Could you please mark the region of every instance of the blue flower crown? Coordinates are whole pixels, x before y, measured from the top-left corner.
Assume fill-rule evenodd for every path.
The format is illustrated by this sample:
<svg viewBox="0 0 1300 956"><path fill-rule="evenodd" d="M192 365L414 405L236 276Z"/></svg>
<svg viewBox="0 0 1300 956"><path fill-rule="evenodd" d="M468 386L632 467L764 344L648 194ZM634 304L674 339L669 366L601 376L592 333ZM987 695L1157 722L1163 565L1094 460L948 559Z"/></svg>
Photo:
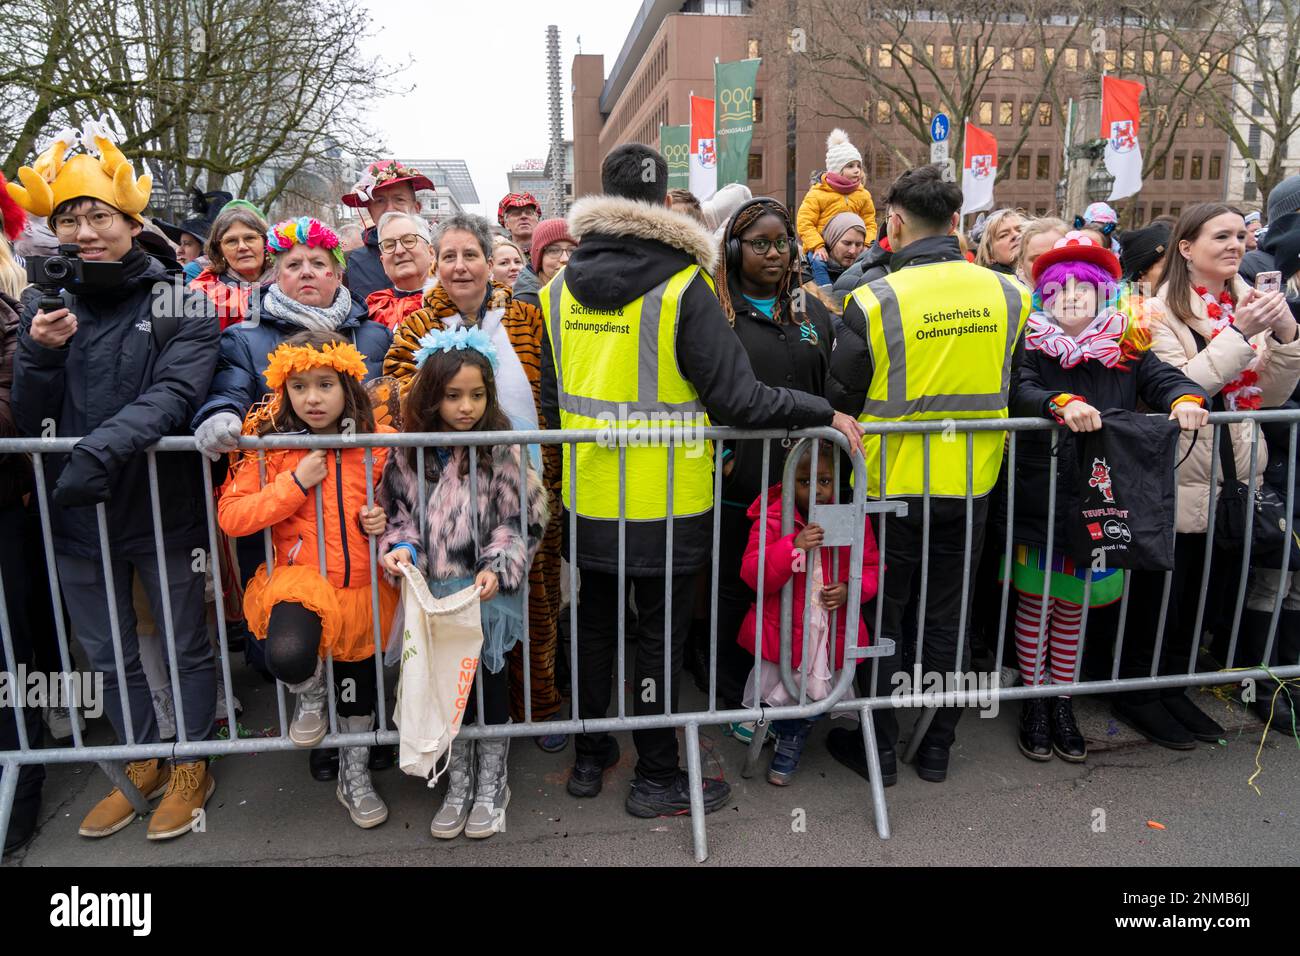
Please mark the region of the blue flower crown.
<svg viewBox="0 0 1300 956"><path fill-rule="evenodd" d="M462 327L454 329L434 330L427 333L418 340L419 349L414 353L415 366L421 368L427 358L437 352L449 352L468 348L476 350L487 358L494 372L498 369L497 351L488 334L479 327L466 328Z"/></svg>

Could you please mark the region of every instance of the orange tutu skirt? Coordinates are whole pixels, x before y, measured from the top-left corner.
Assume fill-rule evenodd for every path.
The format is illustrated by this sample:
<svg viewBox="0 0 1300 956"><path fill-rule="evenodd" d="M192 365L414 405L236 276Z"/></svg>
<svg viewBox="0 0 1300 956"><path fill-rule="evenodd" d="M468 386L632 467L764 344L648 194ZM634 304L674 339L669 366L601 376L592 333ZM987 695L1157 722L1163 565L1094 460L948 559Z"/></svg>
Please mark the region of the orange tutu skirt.
<svg viewBox="0 0 1300 956"><path fill-rule="evenodd" d="M244 611L249 629L260 639L265 639L271 610L277 603L288 602L300 604L318 615L322 622L321 658L330 653L338 661L357 661L370 659L375 651L374 626L370 583L360 587L335 588L313 568L301 566L277 566L269 579L263 563L246 586L244 598ZM381 642L386 643L400 593L381 576L378 580Z"/></svg>

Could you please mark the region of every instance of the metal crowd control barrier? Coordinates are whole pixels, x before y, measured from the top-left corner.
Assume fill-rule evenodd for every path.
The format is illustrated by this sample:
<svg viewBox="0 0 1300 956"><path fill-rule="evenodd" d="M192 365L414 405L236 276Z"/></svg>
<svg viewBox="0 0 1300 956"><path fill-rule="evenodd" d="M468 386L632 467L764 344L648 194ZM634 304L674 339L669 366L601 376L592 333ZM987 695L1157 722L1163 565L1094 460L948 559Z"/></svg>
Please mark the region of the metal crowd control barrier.
<svg viewBox="0 0 1300 956"><path fill-rule="evenodd" d="M577 715L579 698L578 567L570 560L570 718L532 721L528 628L523 639L525 721L503 725L485 725L481 668L476 677L477 721L461 731L468 738L535 736L681 727L685 737L695 859L707 858L699 726L752 720L757 726L742 773L752 773L769 721L816 717L832 711L858 713L869 769L870 791L878 834L890 836L872 713L883 708L921 707L937 702L923 693L880 694L880 661L895 651L893 638L882 633L883 596L877 598L869 648L846 647L845 665L834 673L828 695L808 701L809 654L797 677L792 666L791 608L801 598L806 616L812 601L811 573L801 596L788 580L782 590L780 673L785 690L798 704L717 709L719 561L712 561L708 708L702 711L678 711L673 705L671 656L665 655L663 714L628 714L625 687L627 447L654 443L665 446L670 510L675 446L689 442L712 441L715 501L722 501L723 439L763 440L762 475L768 476L774 439L791 449L785 464L783 531L792 530L794 470L806 447L816 476L820 439L847 451L844 437L833 429L747 430L713 427L698 430L501 432L277 437L243 440L240 447L257 449L264 481L266 450L365 447L368 464L375 447L416 448L420 502L426 501L424 458L429 447L469 446L471 495L476 492L478 447L489 444L518 444L521 470L526 467L528 444L568 445L571 501L577 501L577 444L595 442L619 446L619 585L615 715L582 719ZM0 752L0 839L7 827L21 765L95 761L143 815L150 806L126 776L118 762L159 757L182 758L298 749L287 737L288 713L283 684L277 682L279 737L218 740L187 740L176 660L176 641L168 592L156 454L194 450L192 438L166 438L147 452L155 550L160 564L163 621L172 694L177 706L177 741L165 743L137 741L127 700L121 626L113 601L107 601L126 742L87 747L80 731L73 697L72 747L32 748L26 734L21 694L13 702L19 749ZM911 499L867 500L865 461L855 455L852 503L810 506L810 519L826 527L825 544L850 546L849 600L843 608L846 642L858 631L865 520L873 513L879 552L878 589L884 595L890 521L919 506L924 529L916 644L919 676L929 569L930 493ZM1236 599L1229 656L1224 672L1195 672L1198 639L1192 641L1186 673L1157 675L1173 571L1165 574L1158 639L1149 676L1119 678L1130 573L1126 571L1111 679L1079 681L1087 630L1087 611L1082 622L1073 683L994 689L1000 701L1056 694L1065 686L1073 694L1230 682L1271 675L1261 667L1233 669L1251 559L1248 535ZM956 661L964 652L973 572L974 501L970 494L970 451L975 431L1010 431L1005 466L1014 475L1018 432L1056 427L1042 419L884 424L868 426L868 433L924 433L924 475L928 490L931 440L966 440L968 453L965 540ZM394 744L399 734L390 726L383 672L378 596L372 601L378 687L377 730L362 734L339 734L332 671L328 687L329 734L320 746ZM210 468L199 461L206 493L209 555L204 567L214 586L218 650L229 715L235 714L217 549L218 543ZM70 684L74 673L50 528L50 502L40 481L37 496L63 681ZM1212 415L1215 425L1253 419L1252 477L1258 473L1259 422L1289 423L1287 509L1293 505L1298 412ZM29 454L39 475L46 455L68 453L76 438L0 439L0 454ZM1270 660L1288 580L1290 552L1284 552L1263 661ZM5 663L12 675L18 672L4 590L0 580L0 625ZM111 592L113 563L106 507L96 506L103 571ZM1001 662L1011 588L1009 574L1002 585L996 660ZM760 629L763 617L766 535L760 535L756 605ZM939 696L942 707L980 704L977 694L957 689ZM1204 619L1208 560L1202 578L1194 632L1199 636ZM924 710L904 759L910 759L934 711ZM871 694L849 696L855 676L865 677L869 660ZM715 507L712 519L713 555L718 555L722 513ZM666 593L665 642L671 648L671 588ZM1050 477L1048 527L1054 527L1055 469ZM1300 665L1271 668L1273 677L1300 676ZM1008 520L1003 559L1010 565L1013 520ZM672 521L666 534L665 563L672 572ZM378 570L375 538L370 539L372 589ZM754 685L761 688L762 668L771 665L756 654ZM577 516L570 512L570 559L577 536ZM1014 482L1009 482L1007 515L1014 518ZM521 496L520 529L527 529L526 496ZM841 455L835 454L835 484L838 502ZM273 565L269 530L264 536L268 568ZM1044 654L1045 615L1040 620L1039 655ZM315 492L318 526L323 517L319 485ZM367 479L367 502L376 500L373 480ZM830 634L837 635L838 608L832 615ZM526 577L522 605L529 608ZM1207 537L1212 544L1214 507ZM760 495L765 516L768 490ZM319 559L325 569L323 534Z"/></svg>

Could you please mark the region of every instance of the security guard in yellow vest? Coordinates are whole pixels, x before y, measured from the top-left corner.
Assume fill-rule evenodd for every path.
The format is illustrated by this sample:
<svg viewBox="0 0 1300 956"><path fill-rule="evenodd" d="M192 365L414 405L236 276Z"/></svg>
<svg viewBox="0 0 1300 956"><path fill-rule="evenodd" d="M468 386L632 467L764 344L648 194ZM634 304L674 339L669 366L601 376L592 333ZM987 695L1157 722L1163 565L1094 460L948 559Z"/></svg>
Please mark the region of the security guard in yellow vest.
<svg viewBox="0 0 1300 956"><path fill-rule="evenodd" d="M902 174L888 193L888 238L893 251L889 274L857 288L846 300L842 330L832 357L830 397L837 409L855 414L861 422L944 422L948 427L923 434L868 435L865 440L870 497L910 498L908 516L887 518L882 634L896 642L896 656L881 662L879 693L888 694L898 686L890 681L901 665L902 641L916 641L913 623L904 634L904 620L922 624L921 660L925 674L945 675L955 670L960 622L964 619L961 590L973 588L981 552L989 499L1002 466L1004 431L961 432L962 421L1005 417L1019 339L1029 311L1029 292L1008 276L965 262L955 235L963 196L955 183L945 182L939 166L922 166ZM915 764L922 779L943 781L960 708L940 708L921 743ZM899 733L893 709L875 711L884 778L897 777L893 748ZM827 741L834 756L856 769L864 763L861 740L839 735ZM924 511L929 510L928 567L922 566ZM962 670L969 659L969 641L962 641ZM968 506L972 523L969 551L966 542Z"/></svg>
<svg viewBox="0 0 1300 956"><path fill-rule="evenodd" d="M833 424L856 442L859 433L851 416L835 412L822 397L764 385L755 378L746 353L722 313L710 280L717 248L710 232L666 206L667 164L659 153L639 143L612 150L602 165L603 194L578 201L570 214L570 232L580 242L567 265L540 293L546 339L542 352L542 412L548 428L598 429L611 440L563 447L564 532L569 537L571 515L576 515L576 540L568 540L568 554L582 571L578 600L578 714L586 720L606 716L619 637L619 564L623 560L626 621L632 621L625 598L633 595L640 634L635 646L633 710L635 714L662 714L667 699L675 710L683 652L695 596L696 577L712 557L713 457L708 443L690 433L705 424L790 428ZM625 805L630 813L644 818L687 811L689 795L673 729L635 731L638 758L635 779ZM601 790L603 771L619 759L617 744L609 734L577 735L576 762L566 788L576 797L593 797ZM705 811L723 806L730 793L725 781L705 780ZM665 687L665 636L671 638L671 689ZM619 430L633 433L621 453L613 438ZM680 437L670 456L664 433L674 428Z"/></svg>

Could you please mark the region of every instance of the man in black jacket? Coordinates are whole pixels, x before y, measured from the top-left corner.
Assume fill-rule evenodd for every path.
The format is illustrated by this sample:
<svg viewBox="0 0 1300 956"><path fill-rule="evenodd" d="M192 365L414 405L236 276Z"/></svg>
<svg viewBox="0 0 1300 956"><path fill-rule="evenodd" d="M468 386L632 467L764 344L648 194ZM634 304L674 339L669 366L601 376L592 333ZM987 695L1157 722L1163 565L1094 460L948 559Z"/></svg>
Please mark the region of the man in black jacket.
<svg viewBox="0 0 1300 956"><path fill-rule="evenodd" d="M888 221L888 209L881 218L877 240L862 252L854 263L843 272L833 285L833 295L837 302L841 302L859 286L868 283L889 273L892 253L886 233L886 225Z"/></svg>
<svg viewBox="0 0 1300 956"><path fill-rule="evenodd" d="M684 404L705 408L713 424L747 427L806 427L834 424L858 447L861 435L851 417L834 412L825 398L761 384L700 269L712 272L717 248L709 232L666 206L667 164L658 152L638 143L612 150L601 167L604 194L575 203L569 229L579 243L567 266L541 291L547 340L542 349L542 412L549 426L571 427L580 403L603 404L618 397L621 369L602 370L601 394L575 396L574 376L590 376L575 351L631 361L649 383L669 381L697 396ZM634 594L642 633L636 645L634 714L663 714L666 694L659 692L667 652L671 661L671 702L675 711L683 649L692 611L696 574L712 560L712 481L698 510L686 508L675 490L671 526L672 556L666 561L668 520L629 520L625 526L625 586ZM608 709L618 621L619 521L586 514L594 498L617 497L618 490L593 484L592 472L579 468L577 540L568 543L570 557L583 572L578 607L579 676L578 714L585 719L602 718ZM688 780L679 767L676 734L672 727L633 732L639 758L626 809L643 818L689 810ZM637 355L634 342L613 344L628 328L629 305L678 295L672 356ZM577 759L567 788L574 796L595 796L601 789L603 771L618 761L618 746L607 733L577 736ZM664 449L633 467L630 447L627 480L629 516L637 499L664 494ZM724 805L731 791L723 780L704 780L704 806L707 813ZM607 468L619 453L612 447L593 452L586 446L595 467ZM661 319L647 309L641 313L641 324ZM685 483L679 469L674 484Z"/></svg>
<svg viewBox="0 0 1300 956"><path fill-rule="evenodd" d="M432 181L415 169L404 167L396 160L383 160L370 164L361 182L340 199L342 203L354 208L365 208L373 224L363 232L363 246L346 253L344 282L354 299L364 307L368 296L373 292L390 287L391 283L383 267L378 238L378 221L387 212L418 213L421 207L416 190L435 190Z"/></svg>
<svg viewBox="0 0 1300 956"><path fill-rule="evenodd" d="M52 535L64 603L92 670L103 675L103 703L120 742L153 745L160 740L150 690L141 662L132 599L133 579L139 575L161 634L169 616L179 678L177 706L188 740L201 741L212 736L215 706L215 668L206 628L204 563L194 561L208 546L201 457L194 453L159 453L156 457L162 548L156 549L147 448L166 435L188 435L188 424L207 390L217 359L218 322L200 306L184 309L190 294L178 295L171 276L135 242L148 185L128 191L107 172L110 162L80 153L69 160L52 186L52 212L35 196L26 196L33 212L48 211L50 224L61 243L76 243L84 263L121 263L111 286L71 285L61 292L66 307L44 312L41 291L33 286L23 295L20 333L14 362L13 409L20 432L30 436L79 436L72 454L46 454L41 479L50 490ZM149 821L149 839L167 839L189 831L215 785L202 758L168 765L156 759L128 763L127 776L147 796L167 793ZM82 821L81 834L104 837L128 825L136 814L120 790L115 789ZM119 639L129 713L122 713L114 633ZM111 591L105 575L105 558L112 576ZM107 157L110 145L96 140ZM144 195L130 204L133 190Z"/></svg>

